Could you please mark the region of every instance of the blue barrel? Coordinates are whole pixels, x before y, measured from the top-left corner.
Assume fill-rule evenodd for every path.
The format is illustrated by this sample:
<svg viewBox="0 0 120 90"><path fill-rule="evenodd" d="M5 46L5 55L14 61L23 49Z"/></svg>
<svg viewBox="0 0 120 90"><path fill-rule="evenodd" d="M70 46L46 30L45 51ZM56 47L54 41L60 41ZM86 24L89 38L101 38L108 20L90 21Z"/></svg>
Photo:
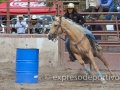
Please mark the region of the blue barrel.
<svg viewBox="0 0 120 90"><path fill-rule="evenodd" d="M39 69L39 49L31 48L17 48L16 51L16 83L18 83L23 84L21 83L31 84L38 83L38 77L39 71L38 73Z"/></svg>

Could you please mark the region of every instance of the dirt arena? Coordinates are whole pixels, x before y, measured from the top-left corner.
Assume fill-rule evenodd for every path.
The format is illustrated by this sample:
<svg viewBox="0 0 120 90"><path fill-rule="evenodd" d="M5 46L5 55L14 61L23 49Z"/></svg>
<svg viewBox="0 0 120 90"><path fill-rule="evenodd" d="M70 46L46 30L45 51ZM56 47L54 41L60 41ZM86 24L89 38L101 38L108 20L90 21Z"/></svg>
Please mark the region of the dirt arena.
<svg viewBox="0 0 120 90"><path fill-rule="evenodd" d="M70 76L83 75L83 76L87 73L83 70L75 70L65 69L61 67L57 68L49 67L40 67L39 70L39 83L35 84L17 84L15 81L15 63L9 62L5 62L7 63L0 63L0 90L120 90L119 87L120 89L120 78L116 80L108 80L106 84L104 85L100 82L102 81L96 80L95 82L88 80L75 80L67 79L63 81L60 79L54 79L51 77L56 76L68 76L66 75ZM102 70L103 75L109 74L109 72L105 70ZM120 75L119 71L114 71L115 75L120 76ZM95 73L95 76L97 74L93 71L93 75Z"/></svg>

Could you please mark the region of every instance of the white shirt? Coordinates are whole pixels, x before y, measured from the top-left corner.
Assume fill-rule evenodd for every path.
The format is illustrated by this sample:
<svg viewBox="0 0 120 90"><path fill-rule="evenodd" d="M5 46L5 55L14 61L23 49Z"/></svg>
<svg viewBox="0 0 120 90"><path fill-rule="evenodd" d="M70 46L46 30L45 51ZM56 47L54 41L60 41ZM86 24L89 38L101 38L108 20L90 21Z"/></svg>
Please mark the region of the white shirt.
<svg viewBox="0 0 120 90"><path fill-rule="evenodd" d="M5 28L4 30L5 26L1 24L2 28L2 31L0 32L5 33Z"/></svg>
<svg viewBox="0 0 120 90"><path fill-rule="evenodd" d="M91 6L96 6L98 4L98 0L86 0L86 8L89 8Z"/></svg>
<svg viewBox="0 0 120 90"><path fill-rule="evenodd" d="M15 25L16 30L17 28L17 33L20 34L18 33L23 33L24 35L26 28L27 25L26 21L23 20L23 22L22 20L20 24L19 20Z"/></svg>

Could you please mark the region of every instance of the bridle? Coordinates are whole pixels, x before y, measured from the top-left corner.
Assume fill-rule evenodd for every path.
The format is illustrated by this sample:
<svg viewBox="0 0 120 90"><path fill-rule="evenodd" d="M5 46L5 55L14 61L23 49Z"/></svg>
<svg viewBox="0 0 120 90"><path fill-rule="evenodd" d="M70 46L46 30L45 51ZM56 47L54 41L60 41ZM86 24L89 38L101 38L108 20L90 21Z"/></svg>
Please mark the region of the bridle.
<svg viewBox="0 0 120 90"><path fill-rule="evenodd" d="M62 20L60 18L60 21L56 20L55 21L59 22L59 24L55 31L52 35L54 36L52 37L55 37L58 31L58 30L61 26L61 24Z"/></svg>
<svg viewBox="0 0 120 90"><path fill-rule="evenodd" d="M59 24L55 31L52 35L54 35L52 36L53 38L52 39L54 40L55 39L55 42L56 41L60 38L63 39L61 37L68 29L69 28L65 28L64 31L63 30L64 29L62 29L61 24L62 20L60 18L60 21L56 20L58 23L59 21ZM86 38L86 35L85 35L75 44L70 43L79 51L79 52L83 57L83 53L79 50L78 46L82 41L82 40ZM61 27L62 30L63 32L62 31L62 34L61 33L58 37L57 39L56 37L56 39L53 37L55 37L58 31L58 29ZM68 26L71 25L70 23ZM65 39L62 40L64 40L65 42Z"/></svg>
<svg viewBox="0 0 120 90"><path fill-rule="evenodd" d="M59 38L65 41L66 40L60 37L69 29L67 28L65 28L64 32L61 26L62 19L61 18L59 22L59 20L54 20L57 21L59 24L55 31L52 35L52 37L55 37L57 33L59 28L61 27L62 31L62 32L57 38L53 38L55 42L56 41L59 39Z"/></svg>

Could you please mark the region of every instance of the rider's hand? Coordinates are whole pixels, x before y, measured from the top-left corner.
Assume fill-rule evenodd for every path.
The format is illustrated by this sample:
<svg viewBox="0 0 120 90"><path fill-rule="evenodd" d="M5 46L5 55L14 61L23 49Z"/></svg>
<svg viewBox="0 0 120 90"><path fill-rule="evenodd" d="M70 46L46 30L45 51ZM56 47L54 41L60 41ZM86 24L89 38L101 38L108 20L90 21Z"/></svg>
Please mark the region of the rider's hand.
<svg viewBox="0 0 120 90"><path fill-rule="evenodd" d="M98 9L100 5L101 4L97 4L96 7L96 9Z"/></svg>

